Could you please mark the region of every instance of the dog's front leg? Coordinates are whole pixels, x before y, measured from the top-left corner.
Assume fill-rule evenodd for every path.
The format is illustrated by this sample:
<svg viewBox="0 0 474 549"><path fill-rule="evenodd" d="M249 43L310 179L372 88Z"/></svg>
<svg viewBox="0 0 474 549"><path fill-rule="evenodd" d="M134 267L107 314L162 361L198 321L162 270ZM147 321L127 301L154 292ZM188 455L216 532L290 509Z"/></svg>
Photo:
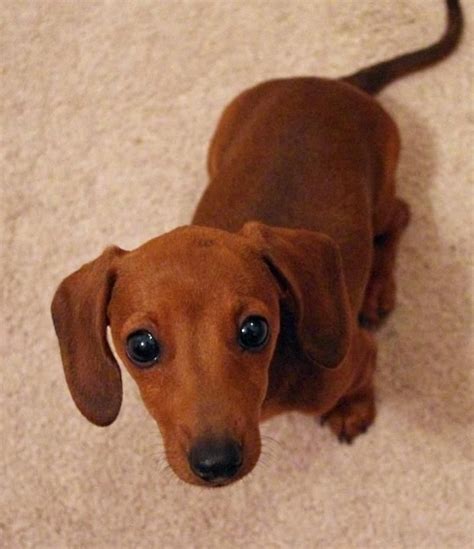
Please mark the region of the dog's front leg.
<svg viewBox="0 0 474 549"><path fill-rule="evenodd" d="M354 337L350 358L354 374L353 381L348 390L339 400L336 405L321 417L322 424L328 424L341 442L351 443L356 436L365 432L374 421L376 412L374 395L373 376L375 368L377 351L375 342L371 334L363 329L359 329Z"/></svg>

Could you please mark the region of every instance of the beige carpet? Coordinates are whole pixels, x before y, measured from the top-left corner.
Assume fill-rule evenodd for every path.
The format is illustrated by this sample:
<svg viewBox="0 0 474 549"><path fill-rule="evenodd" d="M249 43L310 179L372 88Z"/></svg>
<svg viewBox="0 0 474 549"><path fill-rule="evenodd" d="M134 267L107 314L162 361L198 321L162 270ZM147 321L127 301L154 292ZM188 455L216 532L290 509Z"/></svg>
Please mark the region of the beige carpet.
<svg viewBox="0 0 474 549"><path fill-rule="evenodd" d="M2 180L2 331L0 497L0 547L5 548L320 548L331 549L472 548L473 432L471 305L472 198L473 94L472 33L468 31L460 51L444 63L389 87L380 100L400 123L404 146L399 172L400 194L412 204L413 222L403 243L399 269L400 307L379 336L378 418L375 426L351 447L343 446L309 417L291 415L273 420L262 430L280 443L269 443L261 463L250 477L227 490L205 491L179 483L163 466L158 431L143 409L134 386L126 378L124 406L117 422L107 430L94 427L78 414L67 392L49 313L52 292L62 278L112 242L126 248L188 221L206 181L205 156L208 141L222 107L241 89L271 77L304 74L338 76L370 62L428 43L439 35L445 21L442 0L329 0L103 1L1 1L1 36ZM473 9L466 16L472 26Z"/></svg>

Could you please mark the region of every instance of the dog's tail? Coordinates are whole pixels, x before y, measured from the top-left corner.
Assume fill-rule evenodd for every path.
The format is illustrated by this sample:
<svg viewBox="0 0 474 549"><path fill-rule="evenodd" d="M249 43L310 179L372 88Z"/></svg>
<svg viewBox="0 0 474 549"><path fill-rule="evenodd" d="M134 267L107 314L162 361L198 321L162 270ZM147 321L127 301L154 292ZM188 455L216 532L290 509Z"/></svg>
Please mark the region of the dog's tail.
<svg viewBox="0 0 474 549"><path fill-rule="evenodd" d="M422 69L443 59L455 49L461 38L463 27L463 15L459 0L446 0L447 12L447 25L444 34L436 43L416 51L398 56L388 60L368 67L341 79L371 94L375 94L391 82L415 71Z"/></svg>

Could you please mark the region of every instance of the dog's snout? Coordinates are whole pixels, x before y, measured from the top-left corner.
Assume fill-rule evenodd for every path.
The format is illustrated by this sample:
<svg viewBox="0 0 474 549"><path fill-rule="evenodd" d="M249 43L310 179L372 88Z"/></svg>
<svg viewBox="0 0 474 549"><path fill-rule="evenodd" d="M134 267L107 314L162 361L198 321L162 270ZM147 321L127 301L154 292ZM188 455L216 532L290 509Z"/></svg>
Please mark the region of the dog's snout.
<svg viewBox="0 0 474 549"><path fill-rule="evenodd" d="M215 483L221 480L225 481L234 477L240 469L243 459L241 446L235 441L231 439L204 439L197 442L192 448L189 454L189 463L192 470L198 477L207 482L211 483Z"/></svg>

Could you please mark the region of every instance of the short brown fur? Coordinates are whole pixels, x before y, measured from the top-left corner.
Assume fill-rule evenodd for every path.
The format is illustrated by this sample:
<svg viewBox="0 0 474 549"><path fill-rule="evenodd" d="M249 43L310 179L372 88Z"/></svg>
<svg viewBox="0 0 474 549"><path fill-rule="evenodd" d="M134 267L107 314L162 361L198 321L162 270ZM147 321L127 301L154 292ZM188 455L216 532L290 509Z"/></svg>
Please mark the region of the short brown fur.
<svg viewBox="0 0 474 549"><path fill-rule="evenodd" d="M373 379L377 345L367 327L378 326L395 305L394 263L399 239L409 220L408 206L395 195L395 174L400 144L397 125L369 93L398 76L416 69L416 52L382 64L383 74L376 66L341 80L305 77L269 81L241 93L224 111L210 146L208 160L209 184L197 208L192 224L160 236L129 252L114 247L64 280L55 295L52 310L68 385L79 410L91 421L101 426L113 422L120 410L122 391L120 371L104 337L109 324L117 355L138 385L145 405L161 430L169 463L179 477L190 483L205 485L189 467L189 453L195 441L204 437L230 437L242 447L243 463L233 481L253 470L260 453L259 421L292 409L320 417L342 441L350 442L369 427L375 416ZM161 342L160 362L147 369L137 368L126 354L127 335L139 329L146 329ZM271 333L268 343L259 352L248 352L239 347L236 334L241 321L252 314L266 318ZM449 42L438 41L443 47L423 50L420 67L436 61L454 48L461 34L462 20L458 2L448 0Z"/></svg>

